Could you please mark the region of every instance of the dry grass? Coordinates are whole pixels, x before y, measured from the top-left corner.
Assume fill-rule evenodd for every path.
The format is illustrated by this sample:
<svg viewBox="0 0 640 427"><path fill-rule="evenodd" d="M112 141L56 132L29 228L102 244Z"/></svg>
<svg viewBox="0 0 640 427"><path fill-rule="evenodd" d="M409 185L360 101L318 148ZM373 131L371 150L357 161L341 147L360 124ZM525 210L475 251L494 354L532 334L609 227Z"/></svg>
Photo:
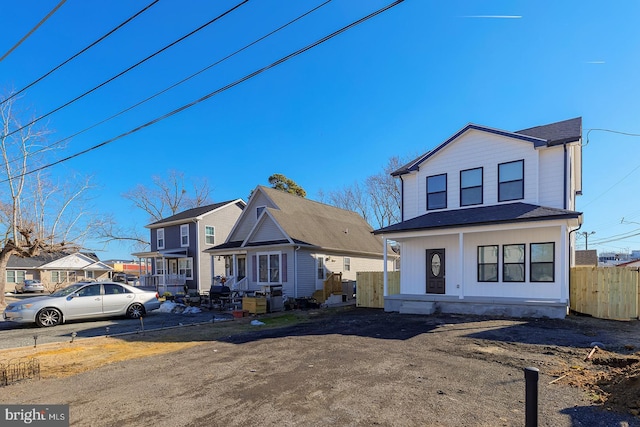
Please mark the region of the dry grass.
<svg viewBox="0 0 640 427"><path fill-rule="evenodd" d="M122 336L89 338L37 346L3 350L0 362L23 358L37 358L41 366L41 378L59 378L73 375L114 363L140 358L171 353L203 344L219 338L255 329L248 318L226 322L195 325ZM266 324L259 328L271 328L289 325L305 320L307 316L283 314L260 319Z"/></svg>

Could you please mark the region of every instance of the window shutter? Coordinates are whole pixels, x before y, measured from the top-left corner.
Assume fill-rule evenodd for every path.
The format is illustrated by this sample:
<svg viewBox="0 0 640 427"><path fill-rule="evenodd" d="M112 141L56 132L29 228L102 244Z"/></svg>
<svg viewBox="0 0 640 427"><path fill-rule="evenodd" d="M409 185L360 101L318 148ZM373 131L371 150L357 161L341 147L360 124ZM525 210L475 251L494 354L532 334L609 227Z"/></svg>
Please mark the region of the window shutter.
<svg viewBox="0 0 640 427"><path fill-rule="evenodd" d="M283 283L288 281L287 278L287 255L288 254L284 253L282 255L282 281Z"/></svg>
<svg viewBox="0 0 640 427"><path fill-rule="evenodd" d="M252 282L254 282L254 284L257 280L257 259L256 255L252 255L251 258L251 272Z"/></svg>

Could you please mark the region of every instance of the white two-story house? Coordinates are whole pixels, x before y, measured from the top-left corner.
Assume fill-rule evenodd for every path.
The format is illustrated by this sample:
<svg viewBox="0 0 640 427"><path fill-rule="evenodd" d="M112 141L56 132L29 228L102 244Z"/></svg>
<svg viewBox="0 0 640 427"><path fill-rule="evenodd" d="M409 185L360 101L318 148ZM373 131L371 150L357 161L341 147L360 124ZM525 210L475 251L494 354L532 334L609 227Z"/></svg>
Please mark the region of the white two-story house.
<svg viewBox="0 0 640 427"><path fill-rule="evenodd" d="M575 231L581 227L582 214L575 211L576 196L581 194L581 117L513 132L469 124L432 150L400 168L392 174L401 180L402 196L402 222L373 232L401 245L400 295L388 295L385 286L385 310L409 313L431 313L435 311L450 313L491 314L524 317L565 317L569 304L569 271L574 262Z"/></svg>

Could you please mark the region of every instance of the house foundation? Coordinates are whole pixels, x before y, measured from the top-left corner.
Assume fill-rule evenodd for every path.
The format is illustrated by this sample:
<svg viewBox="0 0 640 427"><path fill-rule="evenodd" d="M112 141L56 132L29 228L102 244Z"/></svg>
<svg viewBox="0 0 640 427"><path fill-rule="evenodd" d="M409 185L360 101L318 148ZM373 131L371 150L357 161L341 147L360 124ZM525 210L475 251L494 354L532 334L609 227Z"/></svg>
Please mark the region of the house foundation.
<svg viewBox="0 0 640 427"><path fill-rule="evenodd" d="M453 314L483 315L522 318L549 318L564 319L568 312L568 302L562 302L557 300L514 298L468 297L461 299L457 296L396 294L384 297L384 312L396 312L404 314L422 314L427 315L436 313Z"/></svg>

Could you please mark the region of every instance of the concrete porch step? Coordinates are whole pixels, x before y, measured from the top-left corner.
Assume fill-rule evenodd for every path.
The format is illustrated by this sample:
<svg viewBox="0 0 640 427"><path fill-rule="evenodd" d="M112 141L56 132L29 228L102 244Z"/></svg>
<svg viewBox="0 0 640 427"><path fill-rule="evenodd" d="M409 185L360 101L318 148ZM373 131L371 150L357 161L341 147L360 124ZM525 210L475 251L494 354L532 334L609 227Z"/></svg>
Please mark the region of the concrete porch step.
<svg viewBox="0 0 640 427"><path fill-rule="evenodd" d="M403 301L399 309L399 313L404 314L417 314L430 315L434 313L436 308L434 302L418 301Z"/></svg>

